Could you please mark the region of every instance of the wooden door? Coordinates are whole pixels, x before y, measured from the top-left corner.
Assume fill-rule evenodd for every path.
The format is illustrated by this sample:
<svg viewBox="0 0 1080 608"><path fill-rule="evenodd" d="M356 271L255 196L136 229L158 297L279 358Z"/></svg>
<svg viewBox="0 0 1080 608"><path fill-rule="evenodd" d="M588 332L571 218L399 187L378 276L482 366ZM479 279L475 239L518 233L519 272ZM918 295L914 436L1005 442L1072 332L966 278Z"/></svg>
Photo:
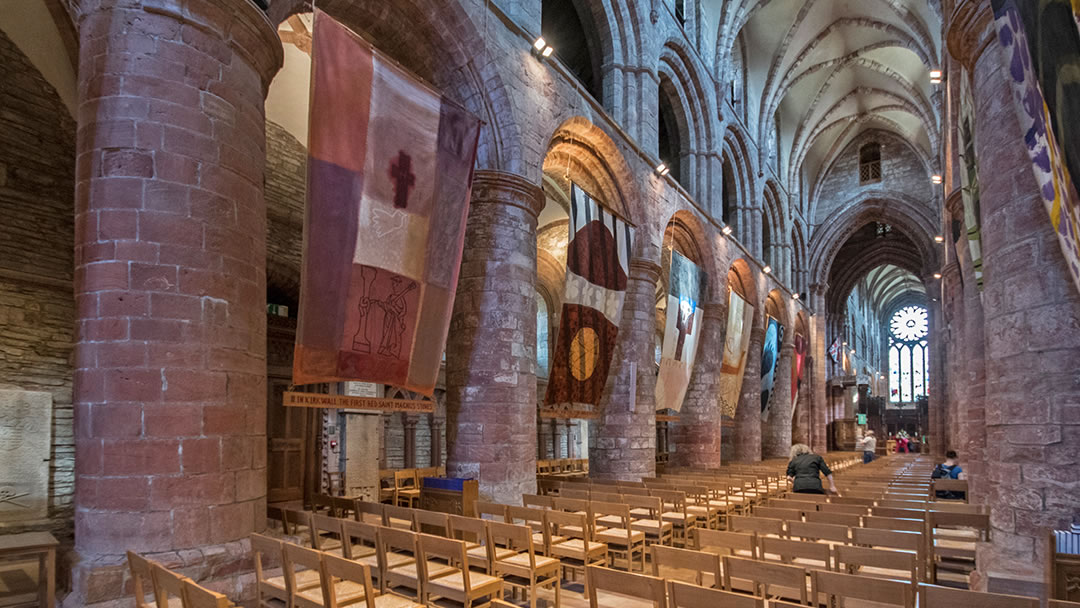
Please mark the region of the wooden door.
<svg viewBox="0 0 1080 608"><path fill-rule="evenodd" d="M304 492L307 451L306 447L308 432L308 412L306 408L287 408L282 405L283 392L288 389L289 378L268 377L268 390L267 443L268 451L267 484L267 502L298 501L304 499Z"/></svg>

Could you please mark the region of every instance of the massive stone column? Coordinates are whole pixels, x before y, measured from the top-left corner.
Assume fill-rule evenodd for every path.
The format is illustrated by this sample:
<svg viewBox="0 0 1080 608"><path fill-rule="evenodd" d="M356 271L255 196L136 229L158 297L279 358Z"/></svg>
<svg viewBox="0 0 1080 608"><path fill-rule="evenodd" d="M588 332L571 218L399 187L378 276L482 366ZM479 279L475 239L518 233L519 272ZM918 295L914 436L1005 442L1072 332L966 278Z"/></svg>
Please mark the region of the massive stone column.
<svg viewBox="0 0 1080 608"><path fill-rule="evenodd" d="M537 448L535 359L536 327L536 220L543 204L543 190L518 175L497 171L477 170L473 183L473 195L466 228L466 239L447 347L447 474L452 477L478 478L484 499L516 505L522 493L534 493Z"/></svg>
<svg viewBox="0 0 1080 608"><path fill-rule="evenodd" d="M1025 128L1021 125L1012 98L1010 67L1011 57L996 42L988 0L959 2L948 30L949 51L972 70L975 78L976 152L979 164L984 262L985 410L986 446L985 460L986 502L991 507L992 542L979 548L976 587L1032 595L1045 594L1047 530L1069 526L1076 514L1076 498L1080 491L1080 407L1080 380L1075 363L1080 359L1080 300L1039 192L1025 145Z"/></svg>
<svg viewBox="0 0 1080 608"><path fill-rule="evenodd" d="M784 458L789 455L792 442L792 401L791 378L794 355L794 332L786 330L777 367L773 390L773 394L768 421L762 423L762 458Z"/></svg>
<svg viewBox="0 0 1080 608"><path fill-rule="evenodd" d="M675 451L670 457L671 465L700 468L715 468L721 466L721 435L722 413L718 399L719 384L727 316L727 301L720 301L705 304L703 308L702 336L689 385L679 419L673 430Z"/></svg>
<svg viewBox="0 0 1080 608"><path fill-rule="evenodd" d="M170 561L198 579L221 578L242 569L250 557L237 541L266 526L266 393L265 206L263 195L265 148L264 94L283 57L274 26L249 0L183 3L142 0L86 0L80 3L76 213L74 287L77 304L74 392L76 423L76 565L69 605L87 605L123 595L124 552L171 553ZM224 586L233 598L244 596L234 575Z"/></svg>
<svg viewBox="0 0 1080 608"><path fill-rule="evenodd" d="M735 459L740 462L755 462L761 460L762 423L760 402L761 392L760 369L764 331L759 322L751 331L748 349L747 360L738 408L736 412L734 433L735 445ZM764 315L762 310L754 316L758 319L762 319Z"/></svg>
<svg viewBox="0 0 1080 608"><path fill-rule="evenodd" d="M655 474L656 433L655 420L655 372L654 353L656 285L660 275L660 267L654 260L632 259L617 347L600 418L590 422L589 463L591 477L634 480ZM632 372L637 380L633 401L630 396Z"/></svg>
<svg viewBox="0 0 1080 608"><path fill-rule="evenodd" d="M824 453L828 447L827 430L829 404L826 385L828 364L827 359L827 352L829 336L827 329L826 301L825 296L827 285L813 284L811 288L815 313L811 319L813 328L812 351L812 360L808 360L807 378L811 379L810 446L816 452Z"/></svg>

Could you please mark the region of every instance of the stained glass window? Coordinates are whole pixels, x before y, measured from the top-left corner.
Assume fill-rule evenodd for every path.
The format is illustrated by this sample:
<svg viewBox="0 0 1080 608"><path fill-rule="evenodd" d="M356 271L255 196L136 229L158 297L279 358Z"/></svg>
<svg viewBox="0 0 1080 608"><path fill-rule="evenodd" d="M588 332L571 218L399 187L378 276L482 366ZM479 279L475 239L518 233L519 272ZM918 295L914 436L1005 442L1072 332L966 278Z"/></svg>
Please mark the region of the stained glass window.
<svg viewBox="0 0 1080 608"><path fill-rule="evenodd" d="M536 345L537 373L542 376L546 377L548 373L549 355L549 315L548 306L543 296L538 291L535 295L537 304L537 330L536 334L537 340Z"/></svg>
<svg viewBox="0 0 1080 608"><path fill-rule="evenodd" d="M890 403L911 403L927 395L929 385L927 340L928 330L928 312L923 306L906 306L897 311L890 320L889 351L889 361Z"/></svg>

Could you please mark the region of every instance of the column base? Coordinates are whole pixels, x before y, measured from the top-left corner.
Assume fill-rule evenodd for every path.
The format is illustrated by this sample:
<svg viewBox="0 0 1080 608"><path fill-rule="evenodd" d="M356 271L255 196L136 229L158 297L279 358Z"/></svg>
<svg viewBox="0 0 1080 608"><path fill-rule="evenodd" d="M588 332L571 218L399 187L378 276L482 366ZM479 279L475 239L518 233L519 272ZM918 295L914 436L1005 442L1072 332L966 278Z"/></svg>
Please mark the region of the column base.
<svg viewBox="0 0 1080 608"><path fill-rule="evenodd" d="M223 593L234 603L247 602L255 598L256 582L249 540L243 540L169 552L141 554L147 558L185 575L213 590ZM71 565L71 592L59 603L65 608L91 607L96 608L129 608L132 604L133 582L125 555L104 555L82 554L75 550L66 556ZM144 585L144 592L151 593L153 588L148 580Z"/></svg>

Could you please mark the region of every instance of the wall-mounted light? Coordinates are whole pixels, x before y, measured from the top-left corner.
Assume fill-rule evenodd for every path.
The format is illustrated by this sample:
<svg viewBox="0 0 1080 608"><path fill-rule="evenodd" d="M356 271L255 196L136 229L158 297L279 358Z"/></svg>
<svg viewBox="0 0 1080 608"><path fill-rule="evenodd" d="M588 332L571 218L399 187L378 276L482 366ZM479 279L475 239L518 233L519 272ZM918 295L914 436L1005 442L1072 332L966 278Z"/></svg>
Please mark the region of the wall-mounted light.
<svg viewBox="0 0 1080 608"><path fill-rule="evenodd" d="M662 162L656 166L654 170L658 176L663 177L669 174L670 168L663 162Z"/></svg>
<svg viewBox="0 0 1080 608"><path fill-rule="evenodd" d="M944 236L940 235L936 235L934 238L935 242L939 243L943 243L945 239L944 240Z"/></svg>
<svg viewBox="0 0 1080 608"><path fill-rule="evenodd" d="M726 236L731 235L733 231L733 230L730 225L725 225L722 229L722 233Z"/></svg>
<svg viewBox="0 0 1080 608"><path fill-rule="evenodd" d="M554 50L554 48L548 44L542 36L537 38L533 45L533 53L538 59L542 60L550 57Z"/></svg>
<svg viewBox="0 0 1080 608"><path fill-rule="evenodd" d="M932 183L937 185L942 183L943 179L941 175L939 174L935 174L931 176L931 181Z"/></svg>
<svg viewBox="0 0 1080 608"><path fill-rule="evenodd" d="M792 295L792 299L795 300L799 300L800 298L800 294L796 293L793 293Z"/></svg>
<svg viewBox="0 0 1080 608"><path fill-rule="evenodd" d="M856 349L852 349L851 348L850 352L853 356L856 352Z"/></svg>
<svg viewBox="0 0 1080 608"><path fill-rule="evenodd" d="M847 346L847 342L845 340L843 343L842 341L842 346L846 347Z"/></svg>
<svg viewBox="0 0 1080 608"><path fill-rule="evenodd" d="M933 278L936 279L940 279L942 278L942 274L940 272L937 272L933 273Z"/></svg>
<svg viewBox="0 0 1080 608"><path fill-rule="evenodd" d="M943 79L943 74L941 70L935 69L929 71L930 82L933 84L940 84Z"/></svg>
<svg viewBox="0 0 1080 608"><path fill-rule="evenodd" d="M762 268L762 272L765 274L770 274L772 270L770 265L767 265Z"/></svg>

